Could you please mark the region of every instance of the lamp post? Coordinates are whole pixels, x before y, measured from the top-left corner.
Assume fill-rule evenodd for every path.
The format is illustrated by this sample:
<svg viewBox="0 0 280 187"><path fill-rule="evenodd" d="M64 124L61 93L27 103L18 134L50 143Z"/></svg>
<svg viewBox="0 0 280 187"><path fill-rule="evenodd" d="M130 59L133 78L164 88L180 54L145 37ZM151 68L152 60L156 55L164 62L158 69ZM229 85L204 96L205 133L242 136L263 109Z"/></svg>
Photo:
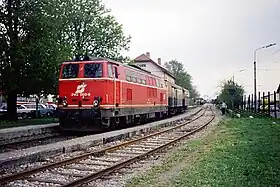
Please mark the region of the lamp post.
<svg viewBox="0 0 280 187"><path fill-rule="evenodd" d="M257 107L256 108L257 103L257 98L256 93L257 95L256 84L256 55L257 51L264 48L268 48L273 46L277 44L275 43L274 43L264 46L261 47L256 49L254 52L254 105L255 103L254 108L256 113Z"/></svg>
<svg viewBox="0 0 280 187"><path fill-rule="evenodd" d="M232 81L233 79L233 83L234 85L234 81L235 73L237 73L245 71L247 69L242 69L238 71L233 73L233 77Z"/></svg>

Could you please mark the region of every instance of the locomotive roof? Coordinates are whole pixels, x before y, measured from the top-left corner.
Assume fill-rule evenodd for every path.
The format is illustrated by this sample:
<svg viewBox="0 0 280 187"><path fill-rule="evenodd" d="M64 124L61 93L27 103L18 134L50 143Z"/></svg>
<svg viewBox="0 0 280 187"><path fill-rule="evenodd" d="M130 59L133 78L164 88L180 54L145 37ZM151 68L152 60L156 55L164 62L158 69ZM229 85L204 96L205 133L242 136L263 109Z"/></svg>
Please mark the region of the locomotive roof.
<svg viewBox="0 0 280 187"><path fill-rule="evenodd" d="M76 59L63 62L63 64L66 63L76 62L77 64L77 62L81 63L83 62L92 61L109 62L117 65L121 65L128 68L135 70L142 71L142 72L152 74L150 75L160 78L162 78L158 76L153 74L149 71L145 70L138 66L131 64L124 64L114 60L107 58L101 57L97 57L87 56L89 57L85 57L85 59L81 59L80 61L80 59L76 60Z"/></svg>
<svg viewBox="0 0 280 187"><path fill-rule="evenodd" d="M83 58L85 59L80 59L78 58L77 60L77 58L73 60L65 61L67 63L76 62L80 62L95 61L104 61L113 63L119 65L123 64L121 63L108 58L100 57L94 57L90 56L88 57Z"/></svg>

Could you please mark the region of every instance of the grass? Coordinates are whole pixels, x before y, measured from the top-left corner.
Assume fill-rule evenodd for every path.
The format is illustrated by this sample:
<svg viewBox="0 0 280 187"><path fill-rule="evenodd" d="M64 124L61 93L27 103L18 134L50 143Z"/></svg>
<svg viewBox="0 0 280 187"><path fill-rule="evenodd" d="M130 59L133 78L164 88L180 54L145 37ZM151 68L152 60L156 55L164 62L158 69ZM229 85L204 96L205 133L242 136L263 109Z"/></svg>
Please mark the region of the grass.
<svg viewBox="0 0 280 187"><path fill-rule="evenodd" d="M162 165L158 165L149 170L145 173L132 179L127 185L128 187L143 186L234 186L252 186L256 187L263 186L280 186L280 121L275 121L275 119L260 119L256 118L252 119L245 118L241 119L228 119L220 122L216 129L201 140L190 140L177 151L168 155L164 160Z"/></svg>
<svg viewBox="0 0 280 187"><path fill-rule="evenodd" d="M54 123L58 122L58 119L54 118L39 118L35 119L26 119L22 120L20 119L16 121L0 120L0 129L7 128L23 126L32 125L39 125L43 124Z"/></svg>

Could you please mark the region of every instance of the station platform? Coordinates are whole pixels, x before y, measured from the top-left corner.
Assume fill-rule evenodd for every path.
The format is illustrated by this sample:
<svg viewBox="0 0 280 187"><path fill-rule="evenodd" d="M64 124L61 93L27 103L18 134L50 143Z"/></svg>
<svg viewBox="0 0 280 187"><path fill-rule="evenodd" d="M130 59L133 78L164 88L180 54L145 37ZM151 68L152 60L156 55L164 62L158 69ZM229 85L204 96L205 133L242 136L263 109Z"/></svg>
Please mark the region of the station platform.
<svg viewBox="0 0 280 187"><path fill-rule="evenodd" d="M15 143L21 141L29 140L33 136L43 137L48 135L48 134L56 132L59 127L58 128L58 123L49 123L51 124L33 125L32 125L17 127L10 128L0 129L0 145L2 145L10 143Z"/></svg>

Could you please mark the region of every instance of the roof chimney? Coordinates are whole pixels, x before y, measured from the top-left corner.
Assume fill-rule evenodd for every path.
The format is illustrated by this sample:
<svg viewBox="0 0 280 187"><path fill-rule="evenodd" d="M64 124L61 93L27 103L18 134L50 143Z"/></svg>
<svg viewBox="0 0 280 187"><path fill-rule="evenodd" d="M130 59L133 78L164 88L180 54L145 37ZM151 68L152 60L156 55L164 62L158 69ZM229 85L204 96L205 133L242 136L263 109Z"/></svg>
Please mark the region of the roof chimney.
<svg viewBox="0 0 280 187"><path fill-rule="evenodd" d="M161 58L158 58L158 64L161 65Z"/></svg>
<svg viewBox="0 0 280 187"><path fill-rule="evenodd" d="M150 52L146 52L146 57L147 55L150 59Z"/></svg>

